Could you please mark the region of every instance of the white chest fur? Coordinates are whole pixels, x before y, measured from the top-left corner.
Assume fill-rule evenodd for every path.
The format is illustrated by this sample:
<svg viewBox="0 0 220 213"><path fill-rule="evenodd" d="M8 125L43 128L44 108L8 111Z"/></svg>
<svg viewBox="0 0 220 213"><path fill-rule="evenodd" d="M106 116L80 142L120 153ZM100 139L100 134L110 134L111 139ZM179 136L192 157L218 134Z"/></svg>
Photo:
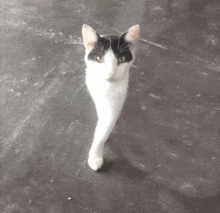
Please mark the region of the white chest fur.
<svg viewBox="0 0 220 213"><path fill-rule="evenodd" d="M128 85L129 78L129 74L128 72L122 77L124 78L117 79L111 80L113 81L108 81L102 78L98 75L90 74L90 70L88 69L87 68L86 83L89 91L94 101L96 108L98 117L101 119L101 116L105 115L106 116L118 116L120 112L126 97Z"/></svg>

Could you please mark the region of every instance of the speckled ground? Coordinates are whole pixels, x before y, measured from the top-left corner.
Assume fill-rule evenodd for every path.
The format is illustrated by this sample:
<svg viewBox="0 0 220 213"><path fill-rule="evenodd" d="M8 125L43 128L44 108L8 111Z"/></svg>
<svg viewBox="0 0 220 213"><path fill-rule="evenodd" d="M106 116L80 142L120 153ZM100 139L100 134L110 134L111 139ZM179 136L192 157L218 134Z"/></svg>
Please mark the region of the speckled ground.
<svg viewBox="0 0 220 213"><path fill-rule="evenodd" d="M216 0L129 0L125 1L47 0L1 0L1 114L0 191L0 212L7 213L96 213L131 213L220 213L220 2ZM84 50L81 37L81 28L83 23L89 24L102 34L123 32L134 24L140 24L141 32L138 45L136 61L131 70L131 78L128 96L121 116L114 131L106 144L105 165L99 173L91 171L87 165L87 156L91 143L96 121L95 109L84 83L84 73L85 65L83 61Z"/></svg>

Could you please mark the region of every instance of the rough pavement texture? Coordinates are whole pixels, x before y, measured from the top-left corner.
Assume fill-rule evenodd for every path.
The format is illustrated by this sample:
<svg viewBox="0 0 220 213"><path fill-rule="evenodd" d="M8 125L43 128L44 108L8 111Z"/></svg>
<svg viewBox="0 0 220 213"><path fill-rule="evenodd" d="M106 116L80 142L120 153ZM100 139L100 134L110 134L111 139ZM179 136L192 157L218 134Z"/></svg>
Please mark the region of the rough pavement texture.
<svg viewBox="0 0 220 213"><path fill-rule="evenodd" d="M0 212L7 213L79 213L129 212L148 213L220 213L220 56L220 2L216 0L129 0L125 1L47 0L1 0L1 110L0 191ZM83 23L89 24L102 34L109 33L117 34L136 24L140 24L141 33L138 45L136 61L131 70L131 78L128 96L121 116L114 131L106 144L105 153L106 162L102 170L96 173L87 166L87 157L97 119L93 103L84 84L84 48L82 44L81 29Z"/></svg>

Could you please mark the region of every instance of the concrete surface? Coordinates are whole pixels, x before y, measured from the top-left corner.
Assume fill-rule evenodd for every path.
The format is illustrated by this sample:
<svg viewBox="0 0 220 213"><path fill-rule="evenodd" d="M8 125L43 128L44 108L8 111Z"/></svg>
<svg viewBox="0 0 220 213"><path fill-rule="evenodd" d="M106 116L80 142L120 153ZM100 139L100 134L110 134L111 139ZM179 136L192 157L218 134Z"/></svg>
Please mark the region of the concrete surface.
<svg viewBox="0 0 220 213"><path fill-rule="evenodd" d="M104 1L90 0L1 0L1 131L0 212L7 213L85 213L103 213L107 212L138 213L220 213L220 30L220 0L145 0ZM81 28L83 23L89 24L102 34L109 33L116 34L127 29L135 24L140 24L141 32L137 53L137 59L131 70L131 77L128 97L122 114L113 133L107 142L105 152L106 161L102 170L96 174L87 165L87 156L91 143L96 120L95 108L84 84L84 73L85 65L83 61L84 50L81 37Z"/></svg>

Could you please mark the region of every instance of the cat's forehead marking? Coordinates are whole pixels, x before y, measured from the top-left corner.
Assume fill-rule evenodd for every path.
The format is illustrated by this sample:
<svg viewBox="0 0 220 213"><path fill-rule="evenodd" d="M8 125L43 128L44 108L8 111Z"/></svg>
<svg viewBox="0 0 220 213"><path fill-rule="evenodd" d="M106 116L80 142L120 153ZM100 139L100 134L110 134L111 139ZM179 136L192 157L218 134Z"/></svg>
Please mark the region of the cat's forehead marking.
<svg viewBox="0 0 220 213"><path fill-rule="evenodd" d="M104 51L107 51L108 49L112 49L114 53L115 52L116 52L117 49L114 47L118 46L119 37L118 36L108 35L106 36L104 36L99 39L101 39L101 43L104 49Z"/></svg>

